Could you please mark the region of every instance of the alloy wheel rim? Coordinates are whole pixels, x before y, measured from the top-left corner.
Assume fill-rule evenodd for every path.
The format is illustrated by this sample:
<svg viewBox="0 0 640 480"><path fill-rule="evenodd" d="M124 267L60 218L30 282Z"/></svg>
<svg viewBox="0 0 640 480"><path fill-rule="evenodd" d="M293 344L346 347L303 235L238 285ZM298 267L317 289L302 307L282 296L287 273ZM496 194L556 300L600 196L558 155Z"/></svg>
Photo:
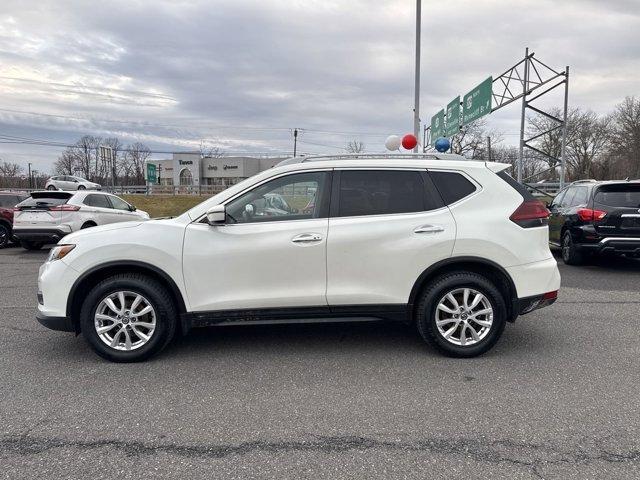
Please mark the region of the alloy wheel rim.
<svg viewBox="0 0 640 480"><path fill-rule="evenodd" d="M465 347L474 345L482 341L490 332L493 322L493 309L489 300L483 293L471 288L464 287L451 290L442 297L437 305L435 315L436 326L440 334L446 341L455 345Z"/></svg>
<svg viewBox="0 0 640 480"><path fill-rule="evenodd" d="M566 260L569 258L570 242L570 238L566 235L563 241L562 252L563 259Z"/></svg>
<svg viewBox="0 0 640 480"><path fill-rule="evenodd" d="M94 315L94 324L96 332L101 341L111 348L121 351L132 351L140 348L149 342L156 330L156 313L150 302L141 294L130 291L118 291L108 295L99 302Z"/></svg>

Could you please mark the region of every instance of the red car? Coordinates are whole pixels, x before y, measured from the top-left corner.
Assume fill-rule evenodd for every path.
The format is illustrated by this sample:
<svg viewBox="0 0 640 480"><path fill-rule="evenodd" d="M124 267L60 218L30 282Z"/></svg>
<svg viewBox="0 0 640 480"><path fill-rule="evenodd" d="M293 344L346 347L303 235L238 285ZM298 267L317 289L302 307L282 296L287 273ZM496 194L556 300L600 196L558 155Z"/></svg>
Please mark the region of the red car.
<svg viewBox="0 0 640 480"><path fill-rule="evenodd" d="M0 192L0 248L6 247L13 238L12 232L13 220L13 210L14 206L28 197L27 195L19 193L5 192Z"/></svg>

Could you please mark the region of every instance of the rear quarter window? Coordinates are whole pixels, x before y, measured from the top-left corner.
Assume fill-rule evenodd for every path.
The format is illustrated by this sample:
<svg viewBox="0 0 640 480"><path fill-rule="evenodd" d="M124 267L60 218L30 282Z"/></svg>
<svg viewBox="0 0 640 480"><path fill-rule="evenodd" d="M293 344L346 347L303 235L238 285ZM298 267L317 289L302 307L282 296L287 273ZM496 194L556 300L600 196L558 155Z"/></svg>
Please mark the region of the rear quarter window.
<svg viewBox="0 0 640 480"><path fill-rule="evenodd" d="M430 176L445 204L449 205L462 199L473 193L477 190L477 187L464 176L460 173L453 172L433 171L429 171Z"/></svg>
<svg viewBox="0 0 640 480"><path fill-rule="evenodd" d="M514 179L504 170L496 174L499 177L507 183L522 196L525 201L531 201L536 199L525 186Z"/></svg>

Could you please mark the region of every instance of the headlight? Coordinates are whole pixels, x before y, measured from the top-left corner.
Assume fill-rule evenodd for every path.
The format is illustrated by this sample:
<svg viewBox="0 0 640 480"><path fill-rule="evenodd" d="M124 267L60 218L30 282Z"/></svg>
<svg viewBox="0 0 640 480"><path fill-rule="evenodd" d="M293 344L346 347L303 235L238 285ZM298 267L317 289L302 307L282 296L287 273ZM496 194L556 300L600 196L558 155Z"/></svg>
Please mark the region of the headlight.
<svg viewBox="0 0 640 480"><path fill-rule="evenodd" d="M51 249L47 262L49 262L62 259L70 253L74 249L76 245L70 244L64 245L58 245Z"/></svg>

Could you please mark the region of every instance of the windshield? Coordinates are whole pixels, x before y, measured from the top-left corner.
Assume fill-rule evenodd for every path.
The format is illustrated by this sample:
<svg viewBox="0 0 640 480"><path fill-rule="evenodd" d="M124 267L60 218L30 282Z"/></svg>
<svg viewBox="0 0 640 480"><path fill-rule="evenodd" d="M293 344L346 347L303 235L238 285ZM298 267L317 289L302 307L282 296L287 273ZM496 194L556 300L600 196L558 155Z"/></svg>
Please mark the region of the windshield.
<svg viewBox="0 0 640 480"><path fill-rule="evenodd" d="M600 187L594 198L595 203L612 207L629 208L640 208L640 184L621 184L619 185L610 185Z"/></svg>

